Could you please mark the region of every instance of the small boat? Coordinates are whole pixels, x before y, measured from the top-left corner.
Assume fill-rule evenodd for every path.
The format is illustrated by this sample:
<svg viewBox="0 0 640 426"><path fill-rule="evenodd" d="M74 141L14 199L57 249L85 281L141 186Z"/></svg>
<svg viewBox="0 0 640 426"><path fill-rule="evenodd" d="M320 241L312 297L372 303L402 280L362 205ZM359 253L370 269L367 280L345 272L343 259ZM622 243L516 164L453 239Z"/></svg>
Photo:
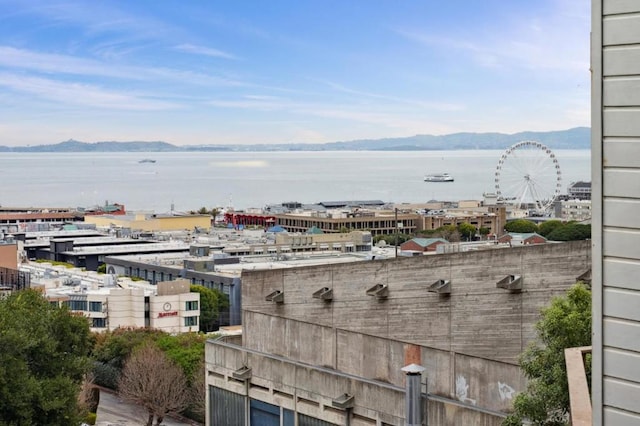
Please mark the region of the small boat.
<svg viewBox="0 0 640 426"><path fill-rule="evenodd" d="M139 160L139 163L156 163L156 160L152 159L147 159L149 158L145 159Z"/></svg>
<svg viewBox="0 0 640 426"><path fill-rule="evenodd" d="M450 175L447 173L442 173L440 174L435 174L425 175L424 180L426 182L453 182L454 178Z"/></svg>

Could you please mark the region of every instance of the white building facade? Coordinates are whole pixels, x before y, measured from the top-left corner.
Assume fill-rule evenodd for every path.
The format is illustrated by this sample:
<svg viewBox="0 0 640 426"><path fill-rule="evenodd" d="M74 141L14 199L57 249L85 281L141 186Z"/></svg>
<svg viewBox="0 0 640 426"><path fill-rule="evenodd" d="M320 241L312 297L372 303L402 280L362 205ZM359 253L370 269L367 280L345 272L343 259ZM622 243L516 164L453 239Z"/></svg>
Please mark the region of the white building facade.
<svg viewBox="0 0 640 426"><path fill-rule="evenodd" d="M172 334L199 331L200 301L200 294L196 292L190 292L189 282L182 280L158 283L156 291L142 288L127 288L109 287L86 289L79 287L66 288L62 287L53 288L46 291L47 297L52 303L68 306L71 311L81 314L89 319L91 330L95 332L111 331L120 328L126 328L130 327L139 328L145 327L161 330Z"/></svg>
<svg viewBox="0 0 640 426"><path fill-rule="evenodd" d="M640 177L640 3L636 0L592 0L592 50L591 54L592 84L592 195L593 209L592 230L593 248L592 257L593 323L592 400L594 425L623 426L640 424L640 308L640 287L638 279L640 272Z"/></svg>

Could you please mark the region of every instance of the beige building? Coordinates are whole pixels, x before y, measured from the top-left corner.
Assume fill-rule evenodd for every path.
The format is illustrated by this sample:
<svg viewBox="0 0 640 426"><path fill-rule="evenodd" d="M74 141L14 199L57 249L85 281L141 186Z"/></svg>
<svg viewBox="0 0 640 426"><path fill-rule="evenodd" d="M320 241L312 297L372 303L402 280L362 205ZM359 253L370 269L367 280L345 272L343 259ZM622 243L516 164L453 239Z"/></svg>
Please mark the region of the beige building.
<svg viewBox="0 0 640 426"><path fill-rule="evenodd" d="M464 208L453 208L438 210L432 210L424 215L420 215L417 228L419 230L434 230L440 227L449 225L456 226L462 223L469 223L478 229L483 228L489 229L489 233L493 235L500 235L504 233L504 227L506 223L506 210L505 206L486 206L488 207Z"/></svg>
<svg viewBox="0 0 640 426"><path fill-rule="evenodd" d="M110 228L114 227L127 228L133 230L150 232L169 231L186 230L193 231L194 229L209 230L211 226L211 215L166 215L142 213L135 214L119 215L107 215L85 216L84 221L102 228Z"/></svg>
<svg viewBox="0 0 640 426"><path fill-rule="evenodd" d="M591 199L585 200L573 199L571 200L564 200L560 201L561 205L561 215L560 219L571 221L581 221L590 220L592 215L591 208Z"/></svg>
<svg viewBox="0 0 640 426"><path fill-rule="evenodd" d="M419 213L410 209L399 209L397 213L392 210L361 210L349 213L340 211L296 213L274 215L277 224L289 231L303 233L312 228L317 228L326 233L339 233L345 230L367 230L374 236L395 234L396 228L402 233L413 234L422 230L432 230L445 225L457 225L461 223L469 223L477 228L484 227L489 228L492 234L502 234L506 220L506 211L504 206L492 206L480 207L478 202L467 201L462 203L464 207L440 209L431 209L427 214Z"/></svg>
<svg viewBox="0 0 640 426"><path fill-rule="evenodd" d="M118 328L135 327L144 327L156 329L171 333L197 332L199 328L199 320L200 312L199 308L200 294L196 292L190 292L188 281L182 280L158 283L156 290L142 287L123 288L112 286L99 287L95 285L88 288L80 284L76 286L62 286L54 281L54 287L46 289L47 298L54 303L67 305L71 311L81 314L89 319L91 330L95 332L111 331Z"/></svg>

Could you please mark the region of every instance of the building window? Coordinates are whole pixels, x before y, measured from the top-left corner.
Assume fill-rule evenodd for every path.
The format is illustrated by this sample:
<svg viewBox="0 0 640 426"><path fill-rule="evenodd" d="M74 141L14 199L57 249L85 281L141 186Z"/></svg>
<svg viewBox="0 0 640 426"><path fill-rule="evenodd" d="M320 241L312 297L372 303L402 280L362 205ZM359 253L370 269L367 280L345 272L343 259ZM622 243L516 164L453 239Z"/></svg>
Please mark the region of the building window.
<svg viewBox="0 0 640 426"><path fill-rule="evenodd" d="M92 312L102 312L102 302L98 301L92 301L90 302L89 303L89 311Z"/></svg>
<svg viewBox="0 0 640 426"><path fill-rule="evenodd" d="M105 328L106 326L106 319L104 318L93 318L92 321L92 327L95 328Z"/></svg>
<svg viewBox="0 0 640 426"><path fill-rule="evenodd" d="M187 301L186 304L186 310L189 311L198 310L198 301Z"/></svg>
<svg viewBox="0 0 640 426"><path fill-rule="evenodd" d="M85 300L68 300L70 301L66 302L70 310L75 311L86 311L87 309L87 301Z"/></svg>
<svg viewBox="0 0 640 426"><path fill-rule="evenodd" d="M197 316L193 316L191 317L185 317L185 326L189 327L190 326L197 326L198 324L198 318Z"/></svg>

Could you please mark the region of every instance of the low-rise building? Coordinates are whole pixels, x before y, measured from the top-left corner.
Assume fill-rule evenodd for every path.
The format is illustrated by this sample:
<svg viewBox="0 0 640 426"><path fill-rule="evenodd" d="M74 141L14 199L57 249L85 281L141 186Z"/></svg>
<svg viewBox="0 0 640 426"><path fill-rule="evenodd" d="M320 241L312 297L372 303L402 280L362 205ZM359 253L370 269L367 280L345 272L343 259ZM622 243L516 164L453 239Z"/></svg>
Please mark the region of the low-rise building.
<svg viewBox="0 0 640 426"><path fill-rule="evenodd" d="M514 233L510 232L498 238L498 243L507 243L511 246L527 245L534 244L543 244L547 242L547 239L541 235L535 232L531 233Z"/></svg>
<svg viewBox="0 0 640 426"><path fill-rule="evenodd" d="M442 244L448 244L448 241L441 238L414 238L400 245L400 249L403 251L426 252L435 252L438 246Z"/></svg>
<svg viewBox="0 0 640 426"><path fill-rule="evenodd" d="M179 230L208 230L211 226L211 215L193 214L164 214L142 213L130 213L123 215L114 215L110 214L86 216L84 219L86 223L92 224L100 228L127 228L132 230L152 232Z"/></svg>
<svg viewBox="0 0 640 426"><path fill-rule="evenodd" d="M569 198L583 200L591 200L591 182L578 181L573 183L569 185L567 192Z"/></svg>
<svg viewBox="0 0 640 426"><path fill-rule="evenodd" d="M504 205L485 205L478 201L465 200L457 203L434 202L422 204L377 205L369 204L355 207L341 203L323 203L311 206L301 206L294 209L271 209L267 212L228 212L225 217L231 227L239 224L260 226L277 225L290 232L304 233L311 229L318 229L325 233L338 233L357 230L371 232L372 236L383 235L391 235L397 233L411 234L424 230L432 230L447 225L457 225L461 223L469 223L477 228L486 227L493 234L502 234L506 218L506 210Z"/></svg>
<svg viewBox="0 0 640 426"><path fill-rule="evenodd" d="M118 328L135 327L146 327L160 330L170 333L197 332L199 328L200 304L200 293L190 291L190 282L183 280L162 282L154 286L118 280L109 275L100 277L83 276L78 270L76 274L59 269L50 269L49 273L37 276L33 281L33 287L42 287L50 302L59 306L65 305L74 313L85 316L88 320L91 330L95 332L111 331ZM51 272L58 271L57 275Z"/></svg>
<svg viewBox="0 0 640 426"><path fill-rule="evenodd" d="M559 200L559 216L556 208L556 217L568 221L581 221L590 220L592 216L591 201L590 199L569 199L567 200Z"/></svg>

